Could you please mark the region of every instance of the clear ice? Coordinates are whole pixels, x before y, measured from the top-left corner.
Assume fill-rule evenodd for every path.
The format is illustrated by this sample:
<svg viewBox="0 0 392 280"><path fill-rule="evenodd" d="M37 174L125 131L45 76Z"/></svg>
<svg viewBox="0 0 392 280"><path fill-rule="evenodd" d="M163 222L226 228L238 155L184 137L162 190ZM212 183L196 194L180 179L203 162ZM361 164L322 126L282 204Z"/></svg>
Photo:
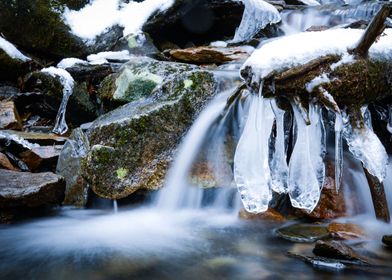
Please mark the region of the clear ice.
<svg viewBox="0 0 392 280"><path fill-rule="evenodd" d="M250 95L251 101L248 117L242 134L236 149L234 160L234 178L238 188L244 208L249 212L256 213L267 211L269 202L272 198L271 183L271 174L269 164L269 140L274 120L274 114L271 107L269 99L265 99L261 96L256 96Z"/></svg>
<svg viewBox="0 0 392 280"><path fill-rule="evenodd" d="M241 23L240 24L236 31L232 42L239 42L246 41L250 39L269 24L277 23L281 21L280 15L276 8L270 4L262 0L242 0L245 6L245 8Z"/></svg>
<svg viewBox="0 0 392 280"><path fill-rule="evenodd" d="M342 141L343 131L343 121L341 113L336 112L338 113L335 113L335 123L334 127L335 135L335 183L336 191L338 191L340 187L342 182L343 160L343 145Z"/></svg>
<svg viewBox="0 0 392 280"><path fill-rule="evenodd" d="M61 135L68 131L68 127L65 119L66 109L68 102L69 98L72 94L74 85L74 80L70 74L66 70L58 68L52 67L48 67L50 68L45 68L40 71L47 73L53 77L58 77L63 87L63 96L56 118L54 127L53 132Z"/></svg>
<svg viewBox="0 0 392 280"><path fill-rule="evenodd" d="M377 136L373 131L371 120L371 116L367 106L361 107L361 112L363 120L363 124L357 123L353 126L349 116L345 113L343 113L343 135L347 142L350 151L354 157L360 160L369 173L376 177L381 183L386 175L386 169L388 162L388 156L386 150Z"/></svg>
<svg viewBox="0 0 392 280"><path fill-rule="evenodd" d="M271 175L272 179L272 190L278 193L288 193L288 175L289 171L287 162L286 157L286 147L285 130L284 123L285 111L279 108L277 104L275 99L271 99L271 105L272 109L275 115L276 131L275 143L272 158L270 162Z"/></svg>
<svg viewBox="0 0 392 280"><path fill-rule="evenodd" d="M294 207L303 209L312 212L318 203L325 174L325 168L323 160L323 156L325 153L325 146L323 138L325 134L319 107L313 104L309 104L309 114L311 125L306 125L305 121L298 108L294 103L293 108L297 132L297 136L294 148L291 157L289 165L289 194L291 203Z"/></svg>
<svg viewBox="0 0 392 280"><path fill-rule="evenodd" d="M388 113L387 128L388 132L392 134L392 105L388 105Z"/></svg>

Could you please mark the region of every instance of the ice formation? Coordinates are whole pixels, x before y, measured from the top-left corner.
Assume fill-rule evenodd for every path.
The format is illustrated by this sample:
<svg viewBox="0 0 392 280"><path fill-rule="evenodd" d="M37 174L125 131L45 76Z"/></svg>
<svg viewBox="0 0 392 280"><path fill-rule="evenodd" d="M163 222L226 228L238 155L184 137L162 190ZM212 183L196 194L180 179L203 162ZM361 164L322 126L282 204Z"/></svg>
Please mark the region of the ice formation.
<svg viewBox="0 0 392 280"><path fill-rule="evenodd" d="M78 11L66 9L63 15L65 21L70 27L72 32L76 35L93 43L95 38L106 31L111 27L117 24L118 25L124 27L123 34L125 36L132 33L136 33L141 30L142 27L147 20L154 12L163 11L171 7L175 0L146 0L142 2L136 1L129 1L129 3L121 3L120 5L118 0L95 0Z"/></svg>
<svg viewBox="0 0 392 280"><path fill-rule="evenodd" d="M297 132L297 137L293 151L290 159L289 168L289 173L288 186L291 203L294 207L304 209L310 212L315 208L319 200L324 179L325 173L325 169L323 159L325 147L323 141L323 127L320 109L317 105L309 104L309 112L311 124L307 126L296 104L293 108Z"/></svg>
<svg viewBox="0 0 392 280"><path fill-rule="evenodd" d="M6 40L2 37L0 35L0 49L1 49L11 58L19 60L23 62L26 62L31 60L30 58L24 55L11 43Z"/></svg>
<svg viewBox="0 0 392 280"><path fill-rule="evenodd" d="M387 127L388 132L392 134L392 105L389 105L388 108L388 112Z"/></svg>
<svg viewBox="0 0 392 280"><path fill-rule="evenodd" d="M70 68L76 65L76 64L87 65L88 63L87 61L76 58L66 58L64 59L63 59L57 64L57 68L65 69Z"/></svg>
<svg viewBox="0 0 392 280"><path fill-rule="evenodd" d="M361 108L361 111L363 122L357 122L354 124L346 113L343 114L343 135L347 142L349 149L353 156L362 162L363 166L367 169L369 173L376 177L381 183L386 175L386 168L388 164L388 156L386 150L377 136L373 131L371 121L370 112L366 106Z"/></svg>
<svg viewBox="0 0 392 280"><path fill-rule="evenodd" d="M250 95L251 101L248 117L241 137L237 146L234 158L234 178L238 188L244 208L249 212L256 213L266 211L269 203L272 198L271 183L271 173L269 165L269 140L274 120L274 114L271 107L269 99L266 99L261 96L256 96Z"/></svg>
<svg viewBox="0 0 392 280"><path fill-rule="evenodd" d="M337 191L338 191L342 182L343 162L343 138L342 140L343 132L343 121L342 116L340 112L336 112L335 115L335 123L334 127L335 135L335 186Z"/></svg>
<svg viewBox="0 0 392 280"><path fill-rule="evenodd" d="M58 68L52 67L48 67L50 68L45 68L41 70L41 71L50 75L53 77L58 77L63 87L63 96L56 118L54 127L53 132L57 134L64 134L68 129L65 119L66 109L68 103L69 97L73 94L74 80L70 74L66 70Z"/></svg>
<svg viewBox="0 0 392 280"><path fill-rule="evenodd" d="M262 0L242 0L245 6L244 13L240 25L237 29L232 42L238 42L245 41L250 39L269 24L277 23L281 21L280 15L276 8L272 5Z"/></svg>
<svg viewBox="0 0 392 280"><path fill-rule="evenodd" d="M287 193L288 189L288 175L289 171L286 156L286 142L284 122L285 118L285 111L279 108L277 104L275 99L271 99L271 104L273 111L275 115L276 133L275 141L274 150L270 164L272 180L272 190L278 193Z"/></svg>

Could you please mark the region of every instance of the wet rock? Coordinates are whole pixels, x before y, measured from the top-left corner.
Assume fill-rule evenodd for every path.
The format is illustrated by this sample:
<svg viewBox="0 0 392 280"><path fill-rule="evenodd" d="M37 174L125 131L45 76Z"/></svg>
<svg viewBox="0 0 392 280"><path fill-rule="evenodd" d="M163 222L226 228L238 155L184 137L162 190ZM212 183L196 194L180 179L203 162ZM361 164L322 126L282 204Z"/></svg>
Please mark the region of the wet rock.
<svg viewBox="0 0 392 280"><path fill-rule="evenodd" d="M14 171L18 171L20 170L13 165L5 154L0 152L0 169L5 169Z"/></svg>
<svg viewBox="0 0 392 280"><path fill-rule="evenodd" d="M30 68L30 62L10 57L7 53L0 48L0 81L11 81L16 82L18 77L20 77L24 75L29 72ZM1 10L0 12L0 18L1 16ZM1 32L1 27L0 29L0 34ZM1 8L1 4L0 2L0 6Z"/></svg>
<svg viewBox="0 0 392 280"><path fill-rule="evenodd" d="M15 141L15 137L16 137L34 144L43 145L59 145L64 143L68 139L65 137L56 135L52 133L39 133L35 132L19 131L4 130L0 133L6 134L10 140L11 141Z"/></svg>
<svg viewBox="0 0 392 280"><path fill-rule="evenodd" d="M391 247L392 247L392 235L385 235L382 237L382 241L386 246Z"/></svg>
<svg viewBox="0 0 392 280"><path fill-rule="evenodd" d="M178 63L166 62L160 61L145 57L137 57L131 59L128 63L124 64L119 73L111 75L104 79L98 94L99 94L100 99L107 103L111 102L118 105L134 101L149 96L155 88L161 85L180 73L197 69L196 67L189 65Z"/></svg>
<svg viewBox="0 0 392 280"><path fill-rule="evenodd" d="M181 47L185 47L188 42L192 42L196 45L201 45L210 42L226 38L232 38L241 21L244 8L242 1L220 0L177 0L173 6L164 12L159 12L152 16L144 25L143 30L151 35L154 42L158 45L162 42L167 41L171 42Z"/></svg>
<svg viewBox="0 0 392 280"><path fill-rule="evenodd" d="M31 92L39 91L43 93L43 99L35 106L31 106L37 110L30 110L35 114L45 117L49 117L54 119L57 114L63 95L63 87L58 76L54 77L47 73L39 72L33 72L26 77L25 90ZM69 99L66 112L66 119L75 124L79 124L91 121L98 117L98 106L94 97L89 95L87 84L83 82L81 83L76 83L73 89L73 92Z"/></svg>
<svg viewBox="0 0 392 280"><path fill-rule="evenodd" d="M0 129L9 129L20 130L22 129L22 125L20 117L13 101L0 101Z"/></svg>
<svg viewBox="0 0 392 280"><path fill-rule="evenodd" d="M349 246L344 243L340 241L324 241L321 240L317 241L314 250L313 248L313 253L317 256L335 259L347 260L352 261L358 261L366 263L369 263L368 259L364 256L361 255Z"/></svg>
<svg viewBox="0 0 392 280"><path fill-rule="evenodd" d="M239 217L242 219L247 220L253 220L268 221L279 222L283 222L286 220L284 216L275 210L271 208L268 208L268 210L264 212L256 214L248 212L244 209L241 209L239 213Z"/></svg>
<svg viewBox="0 0 392 280"><path fill-rule="evenodd" d="M154 44L149 34L142 32L135 34L130 34L126 36L119 39L114 48L114 51L128 50L131 55L142 56L155 56L160 53Z"/></svg>
<svg viewBox="0 0 392 280"><path fill-rule="evenodd" d="M42 173L38 173L18 172L0 169L0 208L25 207L35 207L56 204L60 204L64 197L65 182L62 177L50 172Z"/></svg>
<svg viewBox="0 0 392 280"><path fill-rule="evenodd" d="M153 190L159 188L162 184L168 165L171 161L176 148L181 138L208 100L214 95L216 84L212 74L204 71L196 71L179 75L167 82L158 90L153 93L151 97L129 103L101 117L95 121L87 132L91 148L86 158L82 160L82 173L95 193L104 198L117 199L126 197L139 189Z"/></svg>
<svg viewBox="0 0 392 280"><path fill-rule="evenodd" d="M71 75L74 79L76 81L80 83L85 82L94 83L102 80L107 76L112 73L113 73L113 70L110 64L100 64L96 65L88 64L82 64L78 63L71 66L72 67L67 67L66 69Z"/></svg>
<svg viewBox="0 0 392 280"><path fill-rule="evenodd" d="M328 226L328 231L334 239L348 240L360 238L364 238L366 235L365 231L359 226L355 224L347 223L330 223Z"/></svg>
<svg viewBox="0 0 392 280"><path fill-rule="evenodd" d="M0 85L0 101L6 99L11 99L15 96L20 92L19 89L13 86L5 85Z"/></svg>
<svg viewBox="0 0 392 280"><path fill-rule="evenodd" d="M240 47L230 47L226 48L218 47L196 47L194 48L181 49L171 50L169 53L172 59L181 62L196 64L221 64L232 61L243 61L250 56L250 48Z"/></svg>
<svg viewBox="0 0 392 280"><path fill-rule="evenodd" d="M297 210L299 216L303 216L311 218L322 219L334 219L346 216L346 205L344 195L344 191L342 187L340 188L339 192L336 192L334 174L334 163L331 161L327 161L325 166L326 168L326 174L323 188L321 194L319 202L315 209L311 213L301 210Z"/></svg>
<svg viewBox="0 0 392 280"><path fill-rule="evenodd" d="M314 242L318 240L323 239L329 236L329 233L326 227L322 225L306 224L295 224L289 226L283 227L276 230L276 234L281 237L290 241L297 242Z"/></svg>
<svg viewBox="0 0 392 280"><path fill-rule="evenodd" d="M81 160L87 155L89 148L89 143L87 138L81 129L77 127L72 133L69 140L65 144L61 152L56 169L56 173L62 175L66 181L66 187L64 204L81 207L86 206L88 190L87 184L81 175Z"/></svg>
<svg viewBox="0 0 392 280"><path fill-rule="evenodd" d="M57 162L58 156L59 156L63 146L61 145L55 145L51 146L43 146L35 147L30 150L27 150L23 152L19 153L19 158L25 162L31 171L36 171L37 169L44 168L48 170L53 170Z"/></svg>

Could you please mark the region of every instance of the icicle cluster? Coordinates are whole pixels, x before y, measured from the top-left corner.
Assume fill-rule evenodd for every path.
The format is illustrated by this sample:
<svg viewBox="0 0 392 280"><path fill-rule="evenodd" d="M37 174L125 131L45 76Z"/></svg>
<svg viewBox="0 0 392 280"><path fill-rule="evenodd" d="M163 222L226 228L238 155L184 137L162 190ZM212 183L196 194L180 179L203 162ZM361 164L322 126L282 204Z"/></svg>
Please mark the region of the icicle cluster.
<svg viewBox="0 0 392 280"><path fill-rule="evenodd" d="M272 196L272 191L279 193L288 193L293 206L309 212L313 211L319 201L325 178L326 133L322 115L322 107L316 103L310 102L308 111L302 108L299 102L292 102L293 119L294 145L290 159L287 156L287 139L289 131L285 131L285 115L289 113L278 107L275 99L264 98L260 93L259 96L250 95L251 100L248 117L234 157L234 178L241 196L242 202L247 211L255 213L266 211ZM364 125L353 126L347 114L339 110L335 112L335 183L338 190L342 180L343 160L343 136L347 142L350 151L354 157L361 161L365 168L382 182L385 177L388 157L384 147L372 129L370 114L366 106L361 109ZM274 127L276 133L272 133Z"/></svg>

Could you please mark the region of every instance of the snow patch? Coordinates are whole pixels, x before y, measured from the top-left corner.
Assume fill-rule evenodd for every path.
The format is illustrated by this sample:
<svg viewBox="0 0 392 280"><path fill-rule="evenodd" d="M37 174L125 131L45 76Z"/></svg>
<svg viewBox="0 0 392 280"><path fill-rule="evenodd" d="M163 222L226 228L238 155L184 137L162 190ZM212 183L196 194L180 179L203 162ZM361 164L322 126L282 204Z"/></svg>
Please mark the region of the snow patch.
<svg viewBox="0 0 392 280"><path fill-rule="evenodd" d="M62 60L57 64L57 68L65 69L70 68L77 64L86 65L88 65L88 62L77 58L66 58Z"/></svg>
<svg viewBox="0 0 392 280"><path fill-rule="evenodd" d="M97 54L92 54L87 57L87 61L88 60L90 64L95 65L107 63L111 60L122 61L126 61L132 58L128 50L124 50L122 51L112 52L114 51L101 52Z"/></svg>
<svg viewBox="0 0 392 280"><path fill-rule="evenodd" d="M31 60L30 58L24 55L11 43L0 36L0 49L2 49L7 55L13 59L19 60L23 62L26 62Z"/></svg>
<svg viewBox="0 0 392 280"><path fill-rule="evenodd" d="M324 73L319 76L316 77L305 85L306 90L310 93L317 87L325 83L329 83L331 81L326 73Z"/></svg>

